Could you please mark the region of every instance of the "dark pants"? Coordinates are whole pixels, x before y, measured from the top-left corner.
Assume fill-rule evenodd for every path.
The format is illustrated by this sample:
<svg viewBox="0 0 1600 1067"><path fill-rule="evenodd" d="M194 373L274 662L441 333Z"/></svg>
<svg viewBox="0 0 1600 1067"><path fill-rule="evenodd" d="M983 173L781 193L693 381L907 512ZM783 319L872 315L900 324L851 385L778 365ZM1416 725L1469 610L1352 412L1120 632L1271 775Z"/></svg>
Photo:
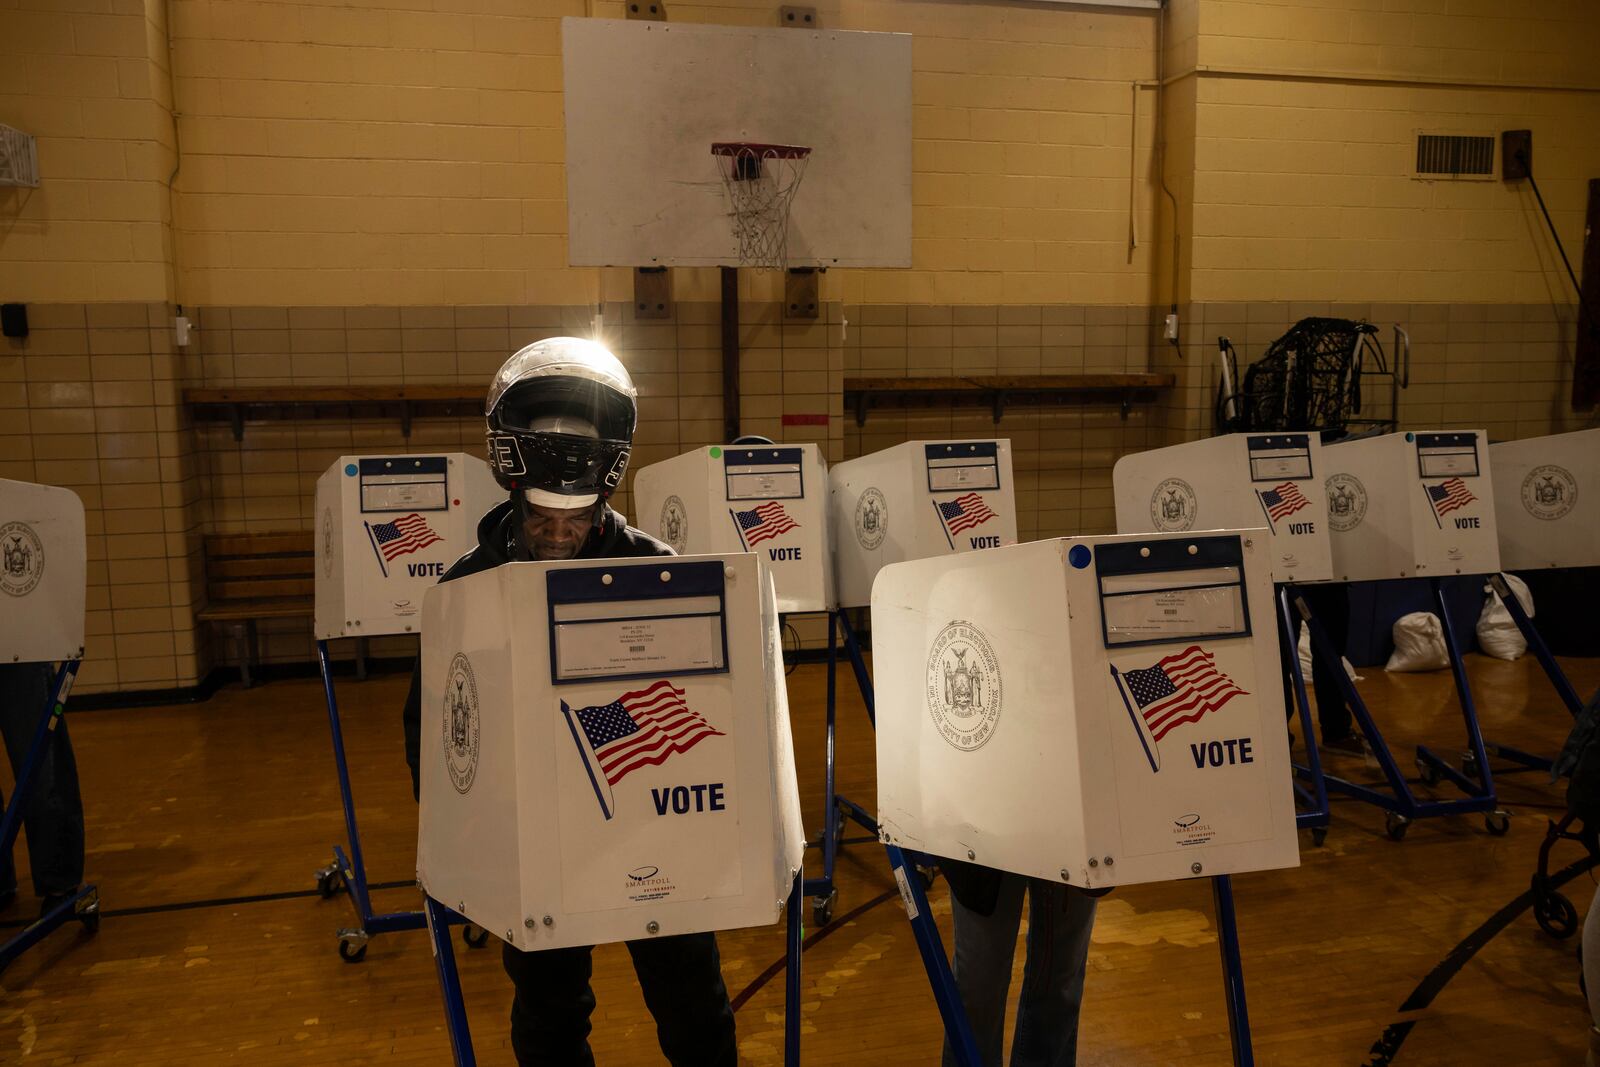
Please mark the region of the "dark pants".
<svg viewBox="0 0 1600 1067"><path fill-rule="evenodd" d="M703 933L627 942L644 1000L656 1022L659 1045L672 1067L732 1067L738 1062L734 1016L722 977L715 934ZM506 944L502 963L516 988L511 1014L511 1041L519 1065L543 1067L592 1067L594 1061L587 1039L591 1030L590 1017L596 1002L590 985L592 948L586 946L524 953Z"/></svg>
<svg viewBox="0 0 1600 1067"><path fill-rule="evenodd" d="M1348 588L1344 583L1320 583L1295 586L1295 592L1305 600L1307 606L1328 637L1338 655L1343 656L1346 650L1350 616ZM1326 669L1319 661L1314 667L1312 679L1320 734L1323 742L1346 738L1352 733L1352 716L1347 706L1338 677L1333 671L1343 669L1342 663ZM1297 612L1293 615L1297 643L1303 625Z"/></svg>
<svg viewBox="0 0 1600 1067"><path fill-rule="evenodd" d="M71 892L80 886L84 872L84 818L75 763L64 716L56 725L44 759L35 769L23 811L33 888L40 897ZM46 711L54 678L53 666L42 663L0 664L0 730L14 775L21 775L41 718ZM0 894L16 890L17 877L10 849L0 855Z"/></svg>

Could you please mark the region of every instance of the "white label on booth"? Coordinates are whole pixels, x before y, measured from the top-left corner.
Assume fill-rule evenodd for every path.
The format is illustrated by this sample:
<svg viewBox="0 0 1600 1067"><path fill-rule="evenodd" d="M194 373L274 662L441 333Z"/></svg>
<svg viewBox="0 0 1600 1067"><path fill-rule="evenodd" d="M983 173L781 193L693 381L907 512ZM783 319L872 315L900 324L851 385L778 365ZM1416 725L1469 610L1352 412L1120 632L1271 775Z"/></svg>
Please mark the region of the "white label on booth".
<svg viewBox="0 0 1600 1067"><path fill-rule="evenodd" d="M759 499L795 499L804 497L803 472L803 451L798 448L758 448L754 449L727 449L724 454L726 497L730 501Z"/></svg>
<svg viewBox="0 0 1600 1067"><path fill-rule="evenodd" d="M723 620L719 609L710 614L693 611L704 604L693 600L683 604L684 613L651 617L628 616L578 621L560 621L560 611L554 629L555 660L554 673L557 682L599 676L635 675L655 671L676 672L724 668L722 633ZM622 611L634 605L616 605ZM713 609L721 608L713 599Z"/></svg>
<svg viewBox="0 0 1600 1067"><path fill-rule="evenodd" d="M1450 433L1446 434L1419 434L1417 438L1419 475L1424 478L1444 478L1452 476L1476 477L1480 474L1477 450L1476 433Z"/></svg>
<svg viewBox="0 0 1600 1067"><path fill-rule="evenodd" d="M1232 565L1103 575L1100 580L1106 645L1113 646L1186 638L1238 635L1247 632L1242 569Z"/></svg>
<svg viewBox="0 0 1600 1067"><path fill-rule="evenodd" d="M449 506L447 462L446 457L429 457L364 459L360 461L360 508L363 513L377 512L447 510Z"/></svg>
<svg viewBox="0 0 1600 1067"><path fill-rule="evenodd" d="M1294 435L1284 434L1248 438L1247 447L1252 481L1279 480L1283 479L1298 480L1309 479L1313 475L1308 435Z"/></svg>
<svg viewBox="0 0 1600 1067"><path fill-rule="evenodd" d="M930 492L970 490L990 490L999 488L998 446L993 442L972 442L931 445L925 445L928 487Z"/></svg>

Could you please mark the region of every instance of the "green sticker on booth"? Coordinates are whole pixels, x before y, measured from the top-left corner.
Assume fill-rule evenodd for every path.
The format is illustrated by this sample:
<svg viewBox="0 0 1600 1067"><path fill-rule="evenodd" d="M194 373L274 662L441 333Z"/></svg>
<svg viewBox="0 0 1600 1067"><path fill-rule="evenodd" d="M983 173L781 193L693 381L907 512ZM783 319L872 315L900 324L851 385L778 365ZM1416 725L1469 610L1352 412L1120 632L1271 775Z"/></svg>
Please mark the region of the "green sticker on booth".
<svg viewBox="0 0 1600 1067"><path fill-rule="evenodd" d="M710 455L713 459L722 457L722 449L717 446L712 446L710 449Z"/></svg>

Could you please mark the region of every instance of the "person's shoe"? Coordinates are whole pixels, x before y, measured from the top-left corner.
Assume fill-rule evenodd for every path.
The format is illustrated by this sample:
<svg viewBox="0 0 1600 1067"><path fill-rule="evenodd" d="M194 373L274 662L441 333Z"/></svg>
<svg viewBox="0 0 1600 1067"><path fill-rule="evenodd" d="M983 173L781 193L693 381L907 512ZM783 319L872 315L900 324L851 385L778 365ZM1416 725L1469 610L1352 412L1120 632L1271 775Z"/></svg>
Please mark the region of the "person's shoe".
<svg viewBox="0 0 1600 1067"><path fill-rule="evenodd" d="M75 889L62 893L54 893L48 894L41 898L40 903L39 917L42 918L59 906L77 895L79 889Z"/></svg>
<svg viewBox="0 0 1600 1067"><path fill-rule="evenodd" d="M1364 756L1368 754L1368 749L1362 737L1354 732L1332 738L1324 737L1319 747L1323 750L1342 754Z"/></svg>

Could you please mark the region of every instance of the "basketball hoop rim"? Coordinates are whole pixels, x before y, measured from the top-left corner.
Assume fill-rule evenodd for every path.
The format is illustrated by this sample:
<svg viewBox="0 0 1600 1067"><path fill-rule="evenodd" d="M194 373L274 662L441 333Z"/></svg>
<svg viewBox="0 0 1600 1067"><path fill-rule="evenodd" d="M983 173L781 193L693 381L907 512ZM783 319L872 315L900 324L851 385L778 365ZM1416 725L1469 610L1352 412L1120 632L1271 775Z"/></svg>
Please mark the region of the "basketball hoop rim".
<svg viewBox="0 0 1600 1067"><path fill-rule="evenodd" d="M746 152L767 158L786 159L803 159L808 157L812 150L810 146L804 146L750 142L714 142L711 146L711 154L732 157Z"/></svg>

